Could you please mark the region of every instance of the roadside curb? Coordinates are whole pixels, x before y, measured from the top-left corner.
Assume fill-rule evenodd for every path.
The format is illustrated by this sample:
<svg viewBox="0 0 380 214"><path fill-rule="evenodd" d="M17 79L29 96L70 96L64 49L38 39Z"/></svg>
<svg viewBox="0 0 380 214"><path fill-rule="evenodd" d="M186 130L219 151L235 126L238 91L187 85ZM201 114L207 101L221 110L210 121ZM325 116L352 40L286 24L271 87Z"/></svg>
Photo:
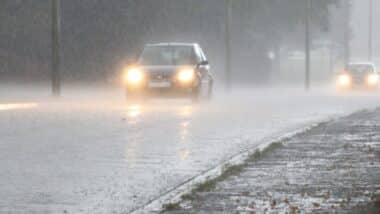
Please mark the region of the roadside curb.
<svg viewBox="0 0 380 214"><path fill-rule="evenodd" d="M157 197L153 198L142 206L131 211L132 214L149 213L160 213L163 209L164 204L174 204L179 202L182 200L181 196L188 194L198 185L219 177L224 171L226 167L236 166L242 164L246 162L250 156L257 152L261 152L268 148L274 144L279 142L284 141L297 135L302 134L314 128L324 124L332 121L337 119L330 117L326 119L322 119L319 121L307 124L304 124L290 130L285 130L281 132L265 138L259 141L259 145L248 149L238 154L232 156L225 161L212 168L208 169L201 173L185 181L180 184ZM348 115L342 115L337 118L344 117Z"/></svg>

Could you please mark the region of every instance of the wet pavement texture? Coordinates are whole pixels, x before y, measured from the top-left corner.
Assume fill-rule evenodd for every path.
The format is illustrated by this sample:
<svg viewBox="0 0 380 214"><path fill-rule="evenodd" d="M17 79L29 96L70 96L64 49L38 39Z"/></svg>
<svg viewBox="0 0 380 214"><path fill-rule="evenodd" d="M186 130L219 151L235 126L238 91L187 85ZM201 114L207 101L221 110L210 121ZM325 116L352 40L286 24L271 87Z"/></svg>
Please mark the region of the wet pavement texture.
<svg viewBox="0 0 380 214"><path fill-rule="evenodd" d="M296 130L322 120L348 114L363 109L374 108L380 105L380 95L364 92L339 94L323 89L304 92L302 88L270 88L234 89L231 93L224 94L217 89L212 101L192 104L190 100L153 99L141 104L125 103L124 89L73 86L65 85L61 99L50 98L48 88L20 87L9 88L0 85L0 213L22 214L27 213L91 213L129 213L181 185L186 181L228 160L233 156L259 145L266 139Z"/></svg>
<svg viewBox="0 0 380 214"><path fill-rule="evenodd" d="M267 153L262 159L254 162L249 162L240 174L232 175L225 180L217 184L213 191L195 193L191 201L187 200L180 203L181 210L167 211L177 213L380 213L380 109L373 111L363 111L319 126L303 134L298 135L283 143L283 146Z"/></svg>

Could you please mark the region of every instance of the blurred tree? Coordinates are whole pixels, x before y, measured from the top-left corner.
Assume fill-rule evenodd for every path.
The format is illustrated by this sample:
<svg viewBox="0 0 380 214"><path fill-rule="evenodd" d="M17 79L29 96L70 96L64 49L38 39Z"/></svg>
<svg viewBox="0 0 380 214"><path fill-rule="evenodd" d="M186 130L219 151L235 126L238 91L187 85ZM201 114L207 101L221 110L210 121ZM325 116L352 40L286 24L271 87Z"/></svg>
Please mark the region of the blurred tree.
<svg viewBox="0 0 380 214"><path fill-rule="evenodd" d="M204 46L216 73L223 74L224 64L224 32L225 10L221 0L80 0L64 0L62 4L62 46L63 56L62 69L64 78L109 78L116 74L122 64L135 56L145 42L173 41L198 42ZM299 49L303 46L303 33L302 29L304 13L303 0L233 0L232 11L232 68L239 66L239 70L233 69L234 73L239 72L243 79L253 80L260 76L265 80L270 63L267 52L276 50L283 46L288 48ZM0 60L12 65L5 68L4 63L0 64L0 69L12 72L30 72L28 66L23 66L16 65L25 62L31 62L38 65L41 74L47 74L43 70L49 61L50 49L50 6L47 0L2 0L0 10ZM319 0L313 1L312 18L312 28L313 36L319 38L331 30L330 24L331 18L330 7L338 8L340 0ZM252 63L256 69L252 72ZM4 52L8 57L5 61Z"/></svg>

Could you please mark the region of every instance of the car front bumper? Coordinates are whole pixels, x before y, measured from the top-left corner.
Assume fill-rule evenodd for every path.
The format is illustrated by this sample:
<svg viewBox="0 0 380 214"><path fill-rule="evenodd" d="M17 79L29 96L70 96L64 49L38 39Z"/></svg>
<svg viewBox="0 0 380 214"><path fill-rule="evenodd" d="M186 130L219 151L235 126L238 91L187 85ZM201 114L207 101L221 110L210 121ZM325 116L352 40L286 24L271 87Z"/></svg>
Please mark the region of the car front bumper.
<svg viewBox="0 0 380 214"><path fill-rule="evenodd" d="M187 84L180 83L171 81L150 81L143 84L137 86L131 85L126 84L127 92L131 93L135 93L151 95L184 95L189 94L196 91L198 89L198 85L199 84L194 81Z"/></svg>

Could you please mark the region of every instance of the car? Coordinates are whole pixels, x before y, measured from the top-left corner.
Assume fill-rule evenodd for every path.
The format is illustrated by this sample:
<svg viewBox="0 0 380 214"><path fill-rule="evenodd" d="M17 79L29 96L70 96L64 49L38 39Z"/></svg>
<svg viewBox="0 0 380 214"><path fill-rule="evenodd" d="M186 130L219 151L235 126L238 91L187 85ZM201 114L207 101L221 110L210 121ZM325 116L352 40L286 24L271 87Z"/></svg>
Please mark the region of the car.
<svg viewBox="0 0 380 214"><path fill-rule="evenodd" d="M352 63L348 64L343 72L338 73L336 80L336 84L339 89L348 89L362 87L369 89L378 89L380 82L380 75L376 68L374 64L370 62L358 62L356 63Z"/></svg>
<svg viewBox="0 0 380 214"><path fill-rule="evenodd" d="M190 97L193 101L197 101L204 93L206 99L210 99L212 94L213 82L213 78L210 71L210 65L204 53L199 44L189 43L158 43L154 44L146 44L137 61L134 65L128 67L125 73L125 79L126 95L127 99L145 98L153 96L162 96L167 95L177 97Z"/></svg>

